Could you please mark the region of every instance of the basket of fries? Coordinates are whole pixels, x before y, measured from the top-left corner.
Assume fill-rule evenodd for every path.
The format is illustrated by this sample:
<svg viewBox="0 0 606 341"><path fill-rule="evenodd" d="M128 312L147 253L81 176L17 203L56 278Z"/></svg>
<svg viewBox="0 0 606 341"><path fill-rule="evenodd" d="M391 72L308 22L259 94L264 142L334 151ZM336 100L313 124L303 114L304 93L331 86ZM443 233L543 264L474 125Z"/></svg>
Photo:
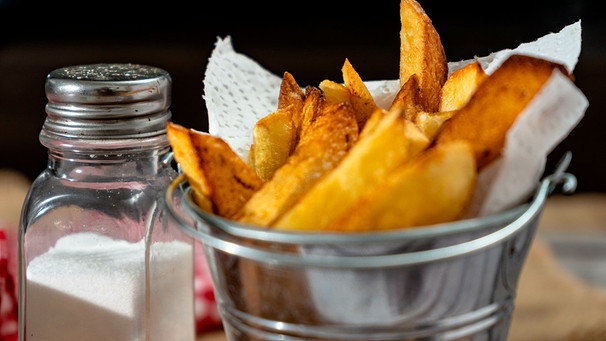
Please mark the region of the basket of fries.
<svg viewBox="0 0 606 341"><path fill-rule="evenodd" d="M552 174L544 173L547 154L580 122L588 103L574 83L573 71L580 52L580 22L516 48L457 62L448 62L438 34L422 7L414 0L400 0L400 15L402 24L399 79L382 81L364 81L348 58L342 65L343 82L324 80L318 85L301 86L288 71L281 78L262 68L256 61L234 51L230 37L218 40L205 72L205 96L209 118L209 132L200 132L172 122L167 123L167 135L182 174L166 192L169 216L203 245L228 340L505 340L515 299L517 281L547 197L560 185L566 194L574 191L576 179L566 171L571 154L566 154Z"/></svg>

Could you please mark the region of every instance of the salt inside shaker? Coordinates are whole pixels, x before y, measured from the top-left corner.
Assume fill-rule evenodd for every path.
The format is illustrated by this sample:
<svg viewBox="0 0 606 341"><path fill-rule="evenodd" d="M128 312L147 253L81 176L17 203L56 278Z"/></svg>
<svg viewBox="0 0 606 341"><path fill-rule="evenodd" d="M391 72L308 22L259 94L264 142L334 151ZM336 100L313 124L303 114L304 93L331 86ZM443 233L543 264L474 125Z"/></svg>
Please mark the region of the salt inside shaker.
<svg viewBox="0 0 606 341"><path fill-rule="evenodd" d="M33 182L23 205L19 235L19 340L155 340L190 341L195 339L193 296L193 242L164 213L163 198L166 188L178 174L171 165L172 157L165 129L170 116L171 77L165 70L144 65L130 64L92 64L65 67L50 72L46 77L47 115L39 136L40 141L48 150L48 166Z"/></svg>

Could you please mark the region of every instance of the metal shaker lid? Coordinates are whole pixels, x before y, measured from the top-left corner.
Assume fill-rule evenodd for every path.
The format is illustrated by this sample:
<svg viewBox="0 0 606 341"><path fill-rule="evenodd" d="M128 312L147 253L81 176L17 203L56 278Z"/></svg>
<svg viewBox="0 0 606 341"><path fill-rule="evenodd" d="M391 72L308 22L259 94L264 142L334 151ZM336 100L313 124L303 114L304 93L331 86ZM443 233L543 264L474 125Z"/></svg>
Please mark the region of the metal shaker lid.
<svg viewBox="0 0 606 341"><path fill-rule="evenodd" d="M166 123L170 118L171 89L172 81L168 72L156 67L134 64L111 63L70 66L54 70L46 76L45 90L48 101L46 108L47 117L41 133L52 138L105 139L123 139L149 137L165 134Z"/></svg>

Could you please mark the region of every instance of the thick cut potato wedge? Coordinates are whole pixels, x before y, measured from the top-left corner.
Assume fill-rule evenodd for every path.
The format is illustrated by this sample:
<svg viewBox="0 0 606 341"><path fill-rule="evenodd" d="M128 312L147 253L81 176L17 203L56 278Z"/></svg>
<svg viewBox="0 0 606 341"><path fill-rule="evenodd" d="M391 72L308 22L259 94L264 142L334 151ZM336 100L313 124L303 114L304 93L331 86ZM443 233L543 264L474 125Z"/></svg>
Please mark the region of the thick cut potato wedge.
<svg viewBox="0 0 606 341"><path fill-rule="evenodd" d="M193 200L200 208L208 212L213 212L212 204L209 198L211 190L210 185L200 165L200 158L197 151L193 146L190 136L191 129L182 126L168 121L166 129L167 131L167 138L172 148L174 158L178 163L184 175L185 175L193 190Z"/></svg>
<svg viewBox="0 0 606 341"><path fill-rule="evenodd" d="M467 104L459 110L443 124L436 136L435 143L439 144L457 140L466 140L473 146L476 156L478 170L482 169L500 156L509 129L519 115L540 90L555 70L560 70L563 74L568 75L567 71L562 65L545 60L523 55L512 55L479 86Z"/></svg>
<svg viewBox="0 0 606 341"><path fill-rule="evenodd" d="M351 92L351 101L357 116L359 129L362 130L366 122L377 107L375 102L371 94L358 73L353 67L349 60L346 59L342 67L342 73L345 87Z"/></svg>
<svg viewBox="0 0 606 341"><path fill-rule="evenodd" d="M197 199L201 196L208 198L212 204L212 212L230 219L258 189L262 187L263 182L256 174L229 146L225 141L209 134L187 129L170 122L167 125L167 135L173 149L175 159L181 166L183 172L191 183L193 189L200 192L196 198Z"/></svg>
<svg viewBox="0 0 606 341"><path fill-rule="evenodd" d="M417 74L413 74L404 85L400 87L400 89L392 101L390 108L392 109L398 107L402 108L403 114L405 118L415 123L424 134L431 140L432 140L442 124L454 114L454 112L433 112L429 113L422 110L420 103L420 91Z"/></svg>
<svg viewBox="0 0 606 341"><path fill-rule="evenodd" d="M303 110L305 103L305 92L299 85L292 74L288 72L284 72L279 92L278 103L277 109L289 110L292 122L296 132L300 130L302 120Z"/></svg>
<svg viewBox="0 0 606 341"><path fill-rule="evenodd" d="M382 119L390 112L386 110L378 107L371 115L367 121L364 127L360 133L360 138L364 138L366 136L371 134L376 128L382 120ZM391 110L396 110L400 111L399 107Z"/></svg>
<svg viewBox="0 0 606 341"><path fill-rule="evenodd" d="M288 72L284 72L279 92L278 103L278 109L284 108L289 106L293 106L295 112L300 112L303 106L305 95L303 90L296 81L293 75Z"/></svg>
<svg viewBox="0 0 606 341"><path fill-rule="evenodd" d="M291 106L280 108L257 121L253 129L253 143L249 154L253 155L250 164L252 163L254 169L257 174L263 181L267 181L274 173L278 168L282 166L290 155L295 142L296 132L291 115L292 105Z"/></svg>
<svg viewBox="0 0 606 341"><path fill-rule="evenodd" d="M426 136L431 140L433 140L443 124L445 122L453 116L457 111L450 111L429 113L422 111L416 114L413 121Z"/></svg>
<svg viewBox="0 0 606 341"><path fill-rule="evenodd" d="M413 121L416 113L422 110L420 103L420 90L419 86L418 77L415 73L409 77L409 78L400 88L396 94L391 104L390 109L397 107L401 108L406 119Z"/></svg>
<svg viewBox="0 0 606 341"><path fill-rule="evenodd" d="M405 163L428 146L429 141L412 122L404 119L400 110L394 110L387 113L380 121L375 128L357 142L337 167L323 177L301 197L299 201L279 219L272 226L279 229L302 230L324 230L337 217L362 196L389 175L392 170Z"/></svg>
<svg viewBox="0 0 606 341"><path fill-rule="evenodd" d="M470 145L463 141L454 141L427 150L412 161L401 166L386 177L383 182L365 195L325 229L329 231L363 232L387 230L417 226L422 226L452 221L462 216L470 201L474 191L477 177L474 152Z"/></svg>
<svg viewBox="0 0 606 341"><path fill-rule="evenodd" d="M349 89L345 85L335 82L331 80L323 80L318 86L323 93L327 105L336 104L340 103L345 102L351 103L351 93Z"/></svg>
<svg viewBox="0 0 606 341"><path fill-rule="evenodd" d="M420 4L414 0L401 0L400 8L401 29L400 34L400 56L399 75L401 87L413 74L417 75L420 88L421 107L423 111L430 112L438 111L440 99L440 90L448 75L448 67L445 52L438 33L430 19Z"/></svg>
<svg viewBox="0 0 606 341"><path fill-rule="evenodd" d="M466 104L482 82L488 77L482 68L480 62L476 61L455 71L448 77L441 90L439 111L441 112L457 110Z"/></svg>
<svg viewBox="0 0 606 341"><path fill-rule="evenodd" d="M265 117L260 120L253 129L253 142L250 147L247 162L260 176L265 181L271 175L280 161L283 163L285 159L281 153L285 152L285 146L278 145L280 139L287 139L286 135L291 134L290 130L292 130L292 141L286 157L293 151L297 140L297 133L301 124L302 117L305 100L305 94L302 88L298 84L291 73L285 72L282 79L278 98L277 113L273 113L268 115L273 117ZM259 150L255 153L255 139L267 144L259 146ZM270 143L276 148L281 150L269 150L267 143ZM256 156L260 157L259 165L256 165ZM255 136L263 133L264 137Z"/></svg>
<svg viewBox="0 0 606 341"><path fill-rule="evenodd" d="M295 144L298 144L299 142L307 132L315 119L316 119L322 110L325 103L322 92L319 88L312 86L307 86L305 89L305 98L303 106L301 110L300 121L299 123L295 122L296 129L296 139Z"/></svg>
<svg viewBox="0 0 606 341"><path fill-rule="evenodd" d="M235 219L244 223L267 226L287 210L314 184L326 173L332 170L345 156L358 139L358 129L355 115L349 103L344 102L338 104L327 106L310 127L309 131L300 142L293 154L288 159L263 186L260 190L255 193L236 216Z"/></svg>

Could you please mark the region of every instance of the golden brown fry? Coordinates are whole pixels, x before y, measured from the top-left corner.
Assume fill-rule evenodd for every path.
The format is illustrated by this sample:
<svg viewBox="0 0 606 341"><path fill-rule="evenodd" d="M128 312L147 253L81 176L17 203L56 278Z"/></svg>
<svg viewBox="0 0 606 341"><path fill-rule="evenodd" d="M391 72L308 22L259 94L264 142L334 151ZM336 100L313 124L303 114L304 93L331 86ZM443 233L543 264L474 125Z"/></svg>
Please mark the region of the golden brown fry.
<svg viewBox="0 0 606 341"><path fill-rule="evenodd" d="M292 74L286 71L283 76L279 92L278 103L277 109L283 109L287 108L290 112L292 121L296 131L298 131L301 124L305 99L305 92L299 85Z"/></svg>
<svg viewBox="0 0 606 341"><path fill-rule="evenodd" d="M539 91L550 77L555 69L559 69L564 75L568 74L564 66L549 61L529 56L519 55L512 55L480 85L467 104L463 107L451 118L445 122L436 137L436 144L444 143L454 140L468 140L474 148L479 171L485 167L500 156L509 129L518 116Z"/></svg>
<svg viewBox="0 0 606 341"><path fill-rule="evenodd" d="M448 66L443 46L438 33L424 10L416 0L401 0L400 5L401 28L400 35L400 70L399 74L401 86L409 79L411 75L416 74L418 78L420 89L420 99L422 109L427 112L435 112L439 110L440 90L448 75Z"/></svg>
<svg viewBox="0 0 606 341"><path fill-rule="evenodd" d="M326 173L333 169L343 158L358 139L358 130L356 118L350 104L345 102L325 107L322 113L311 125L309 131L300 142L295 151L283 166L276 171L272 178L267 181L260 190L254 194L237 215L237 220L246 223L267 226L288 209L319 179Z"/></svg>
<svg viewBox="0 0 606 341"><path fill-rule="evenodd" d="M479 85L488 77L482 68L480 62L476 61L457 70L450 75L444 84L441 90L439 112L458 110L468 102L470 98L475 92Z"/></svg>
<svg viewBox="0 0 606 341"><path fill-rule="evenodd" d="M299 124L296 128L296 143L306 134L309 128L322 110L323 109L324 101L322 92L319 88L311 86L307 86L305 89L305 100L303 106L301 110L301 119Z"/></svg>
<svg viewBox="0 0 606 341"><path fill-rule="evenodd" d="M375 130L379 123L388 113L388 111L384 109L377 107L373 113L371 115L360 133L360 138L364 138L365 136L370 134ZM398 110L400 109L396 109L394 110Z"/></svg>
<svg viewBox="0 0 606 341"><path fill-rule="evenodd" d="M345 85L329 80L324 80L319 84L319 88L323 91L324 96L327 105L342 103L343 102L347 102L351 103L351 93L349 89Z"/></svg>
<svg viewBox="0 0 606 341"><path fill-rule="evenodd" d="M295 142L296 133L293 121L291 117L291 113L293 105L280 108L257 121L253 129L253 143L249 154L253 155L249 160L249 165L254 161L253 168L257 174L263 181L267 181L279 167L283 165L290 154Z"/></svg>
<svg viewBox="0 0 606 341"><path fill-rule="evenodd" d="M294 110L299 113L302 108L305 96L305 94L303 90L296 81L293 75L288 72L284 72L279 92L278 103L277 109L281 109L290 106L294 106Z"/></svg>
<svg viewBox="0 0 606 341"><path fill-rule="evenodd" d="M358 125L360 130L364 127L365 123L377 107L371 94L361 78L348 59L346 59L342 67L343 78L345 87L351 92L351 101L357 116Z"/></svg>
<svg viewBox="0 0 606 341"><path fill-rule="evenodd" d="M447 111L443 112L429 113L421 111L416 114L413 121L419 128L430 140L434 140L437 133L443 124L445 122L453 116L457 111Z"/></svg>
<svg viewBox="0 0 606 341"><path fill-rule="evenodd" d="M428 225L453 221L460 217L468 206L474 191L477 177L474 153L470 145L463 141L453 141L427 150L412 161L400 167L391 173L375 188L349 208L325 230L332 231L366 232Z"/></svg>
<svg viewBox="0 0 606 341"><path fill-rule="evenodd" d="M195 199L207 197L212 204L212 212L224 217L229 218L239 210L255 191L260 188L263 182L249 166L221 139L206 133L191 130L170 122L167 126L167 134L173 150L175 159L181 166L183 172L189 180L194 192L198 192Z"/></svg>
<svg viewBox="0 0 606 341"><path fill-rule="evenodd" d="M250 168L255 169L255 165L254 144L253 142L250 147L246 162Z"/></svg>
<svg viewBox="0 0 606 341"><path fill-rule="evenodd" d="M201 161L196 149L193 146L190 136L190 129L168 121L166 129L167 133L167 138L172 148L174 158L179 164L181 170L188 180L193 190L193 200L200 208L208 212L213 212L212 204L209 198L211 189L206 177L202 169L199 165Z"/></svg>
<svg viewBox="0 0 606 341"><path fill-rule="evenodd" d="M383 117L375 128L357 142L337 167L323 177L301 197L295 205L273 224L275 228L298 230L323 230L337 217L359 198L390 174L392 170L409 160L428 146L429 141L418 129L413 123L405 119L399 110L393 110Z"/></svg>
<svg viewBox="0 0 606 341"><path fill-rule="evenodd" d="M419 86L418 77L415 73L409 77L409 78L400 88L393 100L391 104L390 109L397 107L401 108L406 118L412 121L417 112L421 111L420 100L420 90Z"/></svg>
<svg viewBox="0 0 606 341"><path fill-rule="evenodd" d="M293 75L286 71L283 75L282 81L280 87L277 108L278 111L286 111L290 117L290 120L295 132L294 141L291 145L291 148L289 154L293 151L297 138L296 133L298 131L301 124L303 110L305 98L305 94L303 90L296 81ZM255 153L254 130L253 133L253 142L250 147L247 160L248 165L255 170L259 175L259 171L255 166ZM275 118L271 118L272 124L269 124L268 127L278 128L277 119ZM267 165L260 165L259 168L265 168ZM260 176L265 179L265 175ZM265 149L263 153L267 152ZM283 112L279 115L282 116ZM266 132L271 133L271 131Z"/></svg>

